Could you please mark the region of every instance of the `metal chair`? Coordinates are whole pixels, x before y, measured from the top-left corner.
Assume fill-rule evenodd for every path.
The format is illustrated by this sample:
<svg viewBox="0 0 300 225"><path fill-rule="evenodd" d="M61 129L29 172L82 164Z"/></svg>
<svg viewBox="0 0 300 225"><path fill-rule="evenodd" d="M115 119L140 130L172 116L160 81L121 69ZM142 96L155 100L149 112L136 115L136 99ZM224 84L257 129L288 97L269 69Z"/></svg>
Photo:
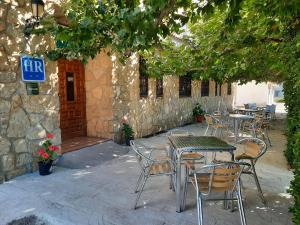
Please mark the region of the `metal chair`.
<svg viewBox="0 0 300 225"><path fill-rule="evenodd" d="M204 155L198 152L183 152L181 158L182 164L185 164L185 162L189 162L190 165L194 168L195 168L195 164L206 164L207 157L207 153L204 153ZM180 129L176 129L169 132L168 132L167 136L194 136L194 133L186 130ZM171 151L170 150L172 149L169 149L170 154L172 158L173 162L175 162L177 161L176 156L176 154ZM176 183L175 176L173 180L173 184ZM176 173L175 168L177 167L174 167L174 173ZM188 169L186 168L185 168L186 170Z"/></svg>
<svg viewBox="0 0 300 225"><path fill-rule="evenodd" d="M150 149L142 145L135 142L135 141L131 140L130 143L132 150L135 152L137 160L141 168L141 172L136 185L135 192L136 193L138 193L134 206L134 210L135 209L137 208L137 204L144 189L144 187L149 177L160 176L164 175L172 177L174 174L174 166L172 161L170 157L166 154L165 154L161 156L154 156L154 153L156 149ZM157 149L161 152L163 150L159 149Z"/></svg>
<svg viewBox="0 0 300 225"><path fill-rule="evenodd" d="M262 136L263 139L268 141L269 146L273 146L269 137L268 131L270 127L270 119L267 118L264 114L256 113L255 115L255 119L254 119L251 121L246 121L243 125L243 132L245 132L250 131L251 135L256 138L258 137L258 135Z"/></svg>
<svg viewBox="0 0 300 225"><path fill-rule="evenodd" d="M223 163L212 164L203 166L199 171L193 170L189 177L192 181L192 183L195 188L197 195L197 213L198 225L203 225L203 200L215 201L219 201L223 200L225 204L229 200L237 200L240 214L241 225L246 225L246 221L242 199L239 177L245 166L249 167L249 164L245 163L229 162L225 162ZM224 198L211 198L212 193L216 192L224 192ZM185 198L187 190L185 188L184 192Z"/></svg>
<svg viewBox="0 0 300 225"><path fill-rule="evenodd" d="M245 138L241 140L236 143L241 147L243 152L235 157L236 160L241 161L249 161L251 165L251 167L247 168L248 169L242 171L243 174L253 175L258 190L259 196L264 204L266 204L266 201L263 195L263 194L257 175L255 167L255 165L259 158L266 152L267 148L267 147L264 141L260 139L256 138Z"/></svg>
<svg viewBox="0 0 300 225"><path fill-rule="evenodd" d="M210 128L211 130L211 136L217 136L222 137L223 135L223 129L226 129L228 133L229 126L228 125L228 124L219 119L212 115L206 114L204 116L206 120L207 125L206 132L205 130L204 136L206 136ZM218 130L220 130L220 132L218 135Z"/></svg>

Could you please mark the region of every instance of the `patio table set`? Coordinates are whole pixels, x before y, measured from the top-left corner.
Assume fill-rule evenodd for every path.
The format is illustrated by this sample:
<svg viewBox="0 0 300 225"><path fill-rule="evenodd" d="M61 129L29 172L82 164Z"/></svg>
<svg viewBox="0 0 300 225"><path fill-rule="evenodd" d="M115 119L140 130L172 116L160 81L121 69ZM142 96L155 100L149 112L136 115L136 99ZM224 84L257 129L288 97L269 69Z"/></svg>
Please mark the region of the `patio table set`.
<svg viewBox="0 0 300 225"><path fill-rule="evenodd" d="M224 201L224 209L228 209L230 204L232 211L234 208L233 200L237 201L241 223L243 225L247 225L246 220L241 193L240 176L243 174L248 174L253 176L261 199L264 204L266 203L258 179L255 168L255 164L260 157L266 152L267 146L264 141L255 137L248 137L240 139L239 133L240 121L256 118L250 115L236 114L230 114L226 117L234 121L234 128L235 140L232 145L221 139L223 133L217 134L217 130L229 129L225 125L226 119L210 115L206 115L207 128L205 132L204 136L197 136L188 131L182 130L178 130L172 131L167 134L168 145L162 149L150 148L145 146L137 141L131 141L131 146L136 154L141 170L135 190L137 196L134 207L136 209L140 198L147 180L151 177L164 175L169 176L170 182L170 188L175 192L176 200L176 212L182 212L185 208L185 204L189 183L192 183L196 191L197 213L197 220L199 225L203 224L203 200ZM216 156L220 152L226 152L230 154L231 160L217 160ZM224 198L212 198L215 193L224 193ZM237 147L241 148L242 154L234 154ZM207 136L209 129L212 129L211 136ZM212 156L209 161L208 154ZM157 152L161 153L157 156Z"/></svg>

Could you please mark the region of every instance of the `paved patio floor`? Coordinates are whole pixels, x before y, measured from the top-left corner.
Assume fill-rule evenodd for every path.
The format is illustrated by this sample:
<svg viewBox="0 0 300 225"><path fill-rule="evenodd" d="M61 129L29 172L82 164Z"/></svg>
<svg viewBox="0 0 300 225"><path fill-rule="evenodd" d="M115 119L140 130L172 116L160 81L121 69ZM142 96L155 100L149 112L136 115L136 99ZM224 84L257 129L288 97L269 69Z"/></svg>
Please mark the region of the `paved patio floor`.
<svg viewBox="0 0 300 225"><path fill-rule="evenodd" d="M136 210L131 209L136 196L133 191L139 171L134 156L131 151L125 154L116 154L119 150L119 146L111 142L106 142L110 147L108 151L116 147L113 159L105 160L98 164L88 162L88 157L82 159L87 161L87 168L75 169L63 167L56 167L53 174L43 177L35 173L22 176L0 185L0 224L5 225L10 221L30 215L35 215L50 225L192 225L196 224L195 193L192 187L189 189L186 212L176 213L175 200L175 193L170 190L167 177L161 177L150 179L146 186L140 202L141 207ZM286 190L292 177L292 172L288 170L283 153L286 143L286 139L280 125L276 125L269 133L274 146L268 149L268 151L258 163L257 167L260 181L268 203L266 207L261 203L256 191L254 182L251 177L243 176L243 184L247 187L243 192L248 225L290 225L291 215L287 210L292 201ZM232 212L223 210L221 202L217 203L207 202L204 207L204 220L206 225L236 225L240 224L238 211ZM161 145L167 141L164 133L154 137L141 139L144 143L152 146ZM193 131L199 135L204 133L205 125L193 124L183 128ZM99 144L95 147L103 150L103 144ZM222 158L223 154L218 156Z"/></svg>

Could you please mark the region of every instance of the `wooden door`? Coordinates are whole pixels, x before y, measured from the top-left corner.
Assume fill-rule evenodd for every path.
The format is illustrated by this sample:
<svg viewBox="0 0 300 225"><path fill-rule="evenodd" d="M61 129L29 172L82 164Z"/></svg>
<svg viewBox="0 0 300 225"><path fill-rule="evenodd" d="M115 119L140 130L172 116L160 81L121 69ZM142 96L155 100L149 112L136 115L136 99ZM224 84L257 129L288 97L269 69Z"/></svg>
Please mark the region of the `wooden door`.
<svg viewBox="0 0 300 225"><path fill-rule="evenodd" d="M60 107L60 126L62 134L62 141L73 137L86 136L87 132L86 123L86 102L84 68L81 62L77 60L70 61L63 59L58 60L59 78L59 85Z"/></svg>

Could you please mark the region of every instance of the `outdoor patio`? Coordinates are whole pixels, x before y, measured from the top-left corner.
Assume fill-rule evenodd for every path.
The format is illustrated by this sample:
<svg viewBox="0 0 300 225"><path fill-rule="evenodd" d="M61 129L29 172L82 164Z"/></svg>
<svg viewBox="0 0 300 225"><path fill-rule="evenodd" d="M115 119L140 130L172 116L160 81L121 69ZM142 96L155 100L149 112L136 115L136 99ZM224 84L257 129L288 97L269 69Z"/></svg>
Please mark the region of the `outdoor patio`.
<svg viewBox="0 0 300 225"><path fill-rule="evenodd" d="M181 213L176 213L176 202L175 193L169 189L169 179L165 176L150 179L147 183L139 204L143 206L133 211L133 206L135 198L134 188L140 171L133 152L129 151L129 147L121 146L109 141L75 152L67 153L60 164L50 176L39 176L37 172L22 176L0 185L0 224L5 225L10 221L30 215L35 215L49 225L131 225L135 224L146 225L189 225L197 223L197 214L195 206L195 191L191 186L189 190L186 210ZM257 163L257 171L263 191L267 201L266 207L261 203L256 190L254 180L246 175L241 177L246 188L243 192L245 211L248 225L287 225L292 224L288 209L292 204L290 195L286 191L292 178L292 172L288 170L287 162L283 154L286 143L283 120L275 120L270 131L270 137L273 145ZM222 202L205 202L204 207L204 222L208 225L238 225L240 222L238 210L232 212L223 209ZM167 140L165 133L153 137L140 139L146 146L163 146ZM206 127L204 123L188 125L182 128L193 132L197 135L203 135ZM225 159L225 154L217 156Z"/></svg>

